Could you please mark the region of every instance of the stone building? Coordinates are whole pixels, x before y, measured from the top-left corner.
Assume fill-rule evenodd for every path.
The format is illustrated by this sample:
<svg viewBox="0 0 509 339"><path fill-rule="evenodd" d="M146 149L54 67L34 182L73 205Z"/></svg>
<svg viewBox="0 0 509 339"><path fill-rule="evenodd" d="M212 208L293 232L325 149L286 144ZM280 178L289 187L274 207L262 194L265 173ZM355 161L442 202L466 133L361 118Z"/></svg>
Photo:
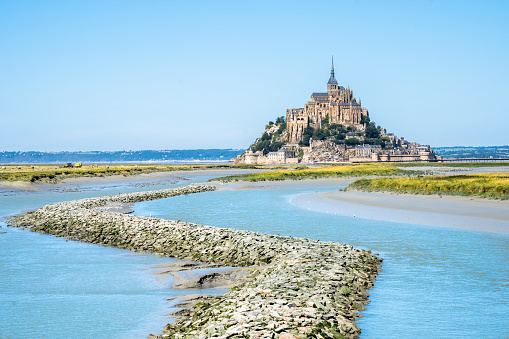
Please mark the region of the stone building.
<svg viewBox="0 0 509 339"><path fill-rule="evenodd" d="M310 100L301 108L286 110L286 118L287 130L283 131L278 124L267 125L261 137L257 140L255 149L260 149L258 141L262 142L273 139L284 144L278 151L266 153L267 147L262 151L254 151L250 148L244 154L237 157L235 161L250 164L286 164L322 162L370 162L441 161L440 157L436 156L430 146L408 141L403 137L399 138L393 133L388 133L385 129L378 127L379 137L370 139L365 132L369 115L368 110L361 106L361 102L354 98L353 93L350 89L339 85L335 77L333 61L332 59L331 75L327 83L327 93L313 93ZM304 130L308 127L321 128L324 118L330 125L335 124L342 125L344 129L333 128L334 133L322 134L316 134L317 140L309 139L309 146L298 145L303 139ZM360 143L365 145L353 147ZM358 139L351 143L352 138Z"/></svg>
<svg viewBox="0 0 509 339"><path fill-rule="evenodd" d="M240 158L235 162L250 164L296 164L300 161L296 155L295 147L289 146L284 146L276 152L269 152L266 156L260 151L254 152L249 148L243 155L244 159Z"/></svg>
<svg viewBox="0 0 509 339"><path fill-rule="evenodd" d="M329 117L330 124L334 123L343 125L345 127L352 126L359 130L364 130L364 124L360 124L363 116L369 116L368 110L362 107L359 98L359 102L354 98L352 90L339 85L335 77L333 61L332 61L331 74L327 86L327 93L312 93L311 100L306 103L303 108L291 109L287 109L286 113L287 131L289 138L289 143L295 144L303 139L303 132L306 127L310 126L314 128L321 128L322 119Z"/></svg>
<svg viewBox="0 0 509 339"><path fill-rule="evenodd" d="M289 146L284 146L276 152L270 152L267 154L267 158L268 162L266 163L271 163L275 164L280 163L280 164L291 163L298 163L298 159L296 155L295 149Z"/></svg>
<svg viewBox="0 0 509 339"><path fill-rule="evenodd" d="M403 147L399 147L391 149L383 149L377 145L370 145L356 146L355 155L349 157L349 162L377 162L381 161L386 162L419 162L442 161L441 157L436 156L433 150L429 145L421 145L418 143L406 143Z"/></svg>
<svg viewBox="0 0 509 339"><path fill-rule="evenodd" d="M380 145L365 145L361 146L356 146L355 152L355 156L358 157L371 157L373 153L380 153L382 149Z"/></svg>

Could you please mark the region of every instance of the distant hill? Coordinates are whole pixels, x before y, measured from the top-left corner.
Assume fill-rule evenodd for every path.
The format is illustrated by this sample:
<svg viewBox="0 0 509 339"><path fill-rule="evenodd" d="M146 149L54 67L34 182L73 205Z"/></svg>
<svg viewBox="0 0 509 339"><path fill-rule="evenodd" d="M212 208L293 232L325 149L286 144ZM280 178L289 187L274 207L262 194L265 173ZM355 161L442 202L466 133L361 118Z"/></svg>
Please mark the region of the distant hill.
<svg viewBox="0 0 509 339"><path fill-rule="evenodd" d="M509 158L509 145L504 146L465 146L443 147L434 147L436 155L442 156L447 159L448 158Z"/></svg>
<svg viewBox="0 0 509 339"><path fill-rule="evenodd" d="M131 151L95 151L73 152L40 152L36 151L20 152L0 152L0 164L20 164L24 163L37 164L65 163L69 162L98 163L111 163L120 162L124 163L131 162L226 162L244 152L244 150L234 149L196 149L192 150L153 150Z"/></svg>
<svg viewBox="0 0 509 339"><path fill-rule="evenodd" d="M93 163L166 162L227 162L244 152L244 150L238 149L195 149L193 150L152 150L130 151L91 151L69 152L45 152L31 151L23 152L19 151L15 152L0 152L0 164L21 164L25 163L36 164L45 164L74 162ZM435 154L447 158L509 158L509 145L504 146L465 146L443 147L434 147Z"/></svg>

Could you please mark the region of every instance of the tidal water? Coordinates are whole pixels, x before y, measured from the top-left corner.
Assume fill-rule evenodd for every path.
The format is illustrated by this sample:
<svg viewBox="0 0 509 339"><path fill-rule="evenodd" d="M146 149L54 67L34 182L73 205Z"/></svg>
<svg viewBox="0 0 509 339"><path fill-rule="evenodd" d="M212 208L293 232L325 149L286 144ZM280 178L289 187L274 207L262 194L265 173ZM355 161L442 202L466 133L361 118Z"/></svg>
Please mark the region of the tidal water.
<svg viewBox="0 0 509 339"><path fill-rule="evenodd" d="M509 338L509 236L504 234L353 218L308 211L292 205L291 200L295 195L335 190L339 187L321 187L317 189L301 188L208 192L135 204L135 213L211 225L346 243L375 252L384 258L383 269L370 293L371 301L359 322L363 338ZM126 185L96 188L86 187L80 192L53 193L49 192L0 196L0 227L0 255L0 338L144 338L150 333L158 333L169 320L164 314L170 312L166 298L195 292L173 290L157 282L149 272L152 266L174 260L150 255L138 255L133 252L77 242L7 227L2 223L7 216L58 201L186 185L189 181L173 184L157 185L142 189ZM208 177L200 177L196 181L205 181Z"/></svg>
<svg viewBox="0 0 509 339"><path fill-rule="evenodd" d="M318 189L283 189L219 191L139 203L135 207L135 214L188 221L202 224L345 243L378 253L384 260L382 270L373 289L369 290L371 302L363 312L359 324L362 338L509 338L509 235L505 234L364 219L313 212L292 205L291 199L299 194L337 190L337 187L322 187Z"/></svg>
<svg viewBox="0 0 509 339"><path fill-rule="evenodd" d="M79 187L80 192L40 192L11 194L0 197L0 338L145 338L151 333L160 333L162 329L172 319L164 315L176 309L170 308L167 299L185 294L200 293L196 290L172 290L163 282L158 282L150 272L154 270L154 265L178 261L171 258L160 258L154 255L138 254L130 251L77 242L42 234L33 233L25 230L6 227L5 222L7 217L23 211L32 210L54 202L143 190L128 184L99 186ZM185 181L174 184L156 185L144 189L149 190L186 185L190 182ZM226 290L208 289L209 294L222 294Z"/></svg>

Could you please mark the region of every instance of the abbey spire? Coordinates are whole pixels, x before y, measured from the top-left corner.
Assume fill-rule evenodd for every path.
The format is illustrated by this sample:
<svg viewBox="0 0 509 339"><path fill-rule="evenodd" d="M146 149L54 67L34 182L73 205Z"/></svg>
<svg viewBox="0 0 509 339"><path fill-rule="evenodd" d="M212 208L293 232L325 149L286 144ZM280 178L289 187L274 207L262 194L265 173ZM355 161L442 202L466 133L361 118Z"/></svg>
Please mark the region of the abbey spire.
<svg viewBox="0 0 509 339"><path fill-rule="evenodd" d="M361 132L366 126L360 122L364 116L369 116L368 110L360 105L353 96L353 91L348 88L339 85L335 77L334 62L332 57L330 78L327 84L327 93L315 92L311 94L311 100L306 102L303 108L297 108L287 109L286 114L287 132L289 137L288 142L292 144L296 144L304 140L304 132L307 127L317 128L321 128L321 122L326 118L330 124L336 124L341 125L345 128L350 126Z"/></svg>
<svg viewBox="0 0 509 339"><path fill-rule="evenodd" d="M335 78L334 70L333 55L332 56L332 61L331 74L329 80L327 84L327 93L330 95L335 96L339 95L339 88L338 83Z"/></svg>
<svg viewBox="0 0 509 339"><path fill-rule="evenodd" d="M333 84L337 85L338 83L335 78L334 68L333 59L333 53L332 55L332 61L331 74L329 80L327 84L330 85L328 84Z"/></svg>

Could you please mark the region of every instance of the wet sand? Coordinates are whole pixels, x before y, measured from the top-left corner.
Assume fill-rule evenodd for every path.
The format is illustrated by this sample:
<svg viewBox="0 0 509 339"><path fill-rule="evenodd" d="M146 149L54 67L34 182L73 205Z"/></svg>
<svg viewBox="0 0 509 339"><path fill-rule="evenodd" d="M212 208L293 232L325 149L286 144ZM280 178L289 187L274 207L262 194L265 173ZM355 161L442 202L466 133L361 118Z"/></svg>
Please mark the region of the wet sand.
<svg viewBox="0 0 509 339"><path fill-rule="evenodd" d="M418 195L382 193L370 193L355 191L334 191L332 192L306 194L300 195L292 199L292 203L302 208L319 212L370 219L391 221L416 224L452 227L466 229L496 232L509 233L509 201L494 200L456 196Z"/></svg>
<svg viewBox="0 0 509 339"><path fill-rule="evenodd" d="M11 195L41 191L66 192L72 191L95 190L99 190L109 187L123 187L127 186L138 187L145 187L168 184L192 178L218 176L216 177L259 172L262 170L238 169L218 169L216 170L169 171L167 172L157 172L126 176L122 175L116 175L100 177L80 177L64 179L55 183L39 182L34 183L28 182L16 181L12 182L8 181L0 181L0 195Z"/></svg>
<svg viewBox="0 0 509 339"><path fill-rule="evenodd" d="M302 208L320 212L363 218L420 224L509 233L509 201L505 201L453 196L418 195L383 193L369 193L354 191L334 191L330 192L299 195L293 199L292 203ZM204 170L159 172L129 176L88 177L70 178L54 184L46 183L8 182L0 182L0 195L7 195L33 191L78 191L90 189L99 190L103 188L115 186L129 186L146 187L200 177L215 176L223 176L258 172L261 170L245 170L220 169L216 170ZM324 187L344 188L359 178L329 178L325 179L251 182L210 183L222 190L280 189L297 188L310 189ZM504 171L508 168L476 168L475 172L481 173L495 171Z"/></svg>
<svg viewBox="0 0 509 339"><path fill-rule="evenodd" d="M324 179L316 179L296 180L274 181L246 182L242 181L238 182L232 182L224 183L212 182L209 184L217 186L219 190L239 190L274 189L286 189L297 188L310 189L324 187L334 187L343 188L360 178L328 178Z"/></svg>
<svg viewBox="0 0 509 339"><path fill-rule="evenodd" d="M509 200L496 200L458 196L418 195L386 193L371 193L356 191L338 191L360 178L328 178L326 179L277 181L254 182L233 182L217 185L220 190L280 189L289 188L301 188L306 189L324 187L334 187L338 189L330 192L297 195L292 199L292 203L299 207L313 211L361 218L427 225L450 227L495 232L509 233ZM509 169L505 167L484 167L475 169L475 173L503 172Z"/></svg>

